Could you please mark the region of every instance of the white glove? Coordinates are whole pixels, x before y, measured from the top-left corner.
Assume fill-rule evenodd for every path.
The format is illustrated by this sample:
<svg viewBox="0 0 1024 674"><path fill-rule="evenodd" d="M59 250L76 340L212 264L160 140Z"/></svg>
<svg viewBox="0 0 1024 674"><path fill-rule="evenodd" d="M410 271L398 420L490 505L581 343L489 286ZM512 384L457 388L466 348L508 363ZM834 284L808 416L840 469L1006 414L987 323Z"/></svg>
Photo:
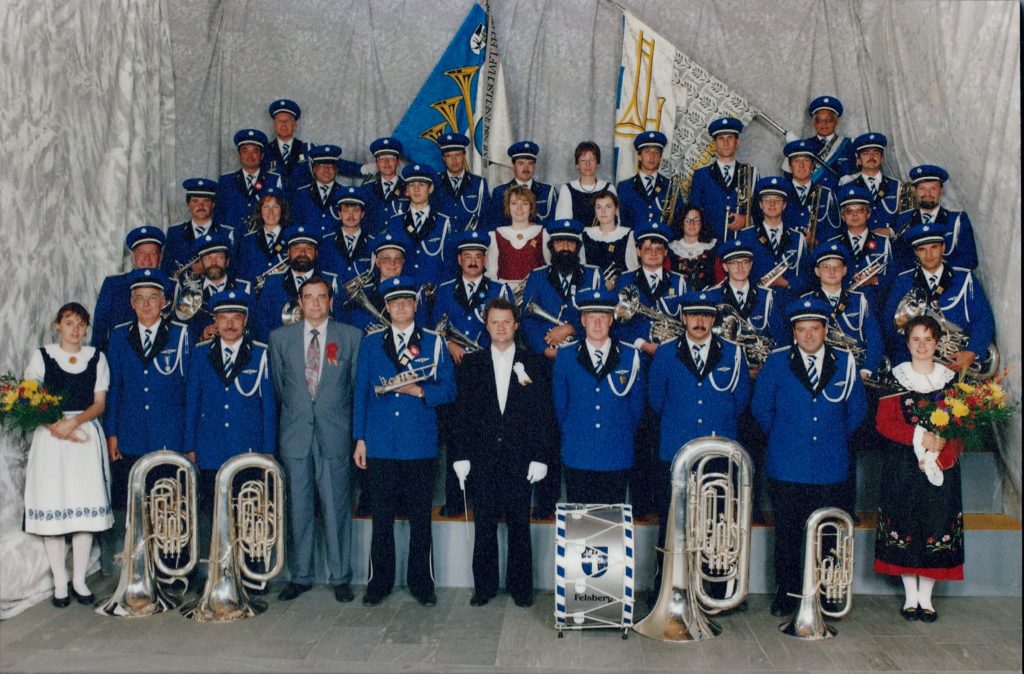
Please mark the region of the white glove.
<svg viewBox="0 0 1024 674"><path fill-rule="evenodd" d="M361 175L366 176L370 176L374 175L377 171L377 167L375 162L369 162L371 163L366 163L361 166L360 171Z"/></svg>
<svg viewBox="0 0 1024 674"><path fill-rule="evenodd" d="M471 462L468 460L460 460L452 463L452 467L459 481L461 490L465 491L465 481L471 470Z"/></svg>
<svg viewBox="0 0 1024 674"><path fill-rule="evenodd" d="M918 424L915 428L912 444L915 452L915 455L919 462L923 462L923 470L929 482L935 486L942 486L944 479L942 470L937 463L938 453L926 451L922 443L922 439L926 430Z"/></svg>
<svg viewBox="0 0 1024 674"><path fill-rule="evenodd" d="M529 483L533 484L543 480L546 476L548 471L548 467L546 464L534 461L531 461L528 468L527 479Z"/></svg>

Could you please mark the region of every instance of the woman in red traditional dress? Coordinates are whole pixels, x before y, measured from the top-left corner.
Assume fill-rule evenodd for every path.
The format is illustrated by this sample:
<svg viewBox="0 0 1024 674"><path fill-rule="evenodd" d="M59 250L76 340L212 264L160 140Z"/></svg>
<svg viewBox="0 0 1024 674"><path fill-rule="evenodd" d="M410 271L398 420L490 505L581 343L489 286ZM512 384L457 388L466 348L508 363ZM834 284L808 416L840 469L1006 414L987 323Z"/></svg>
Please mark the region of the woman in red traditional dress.
<svg viewBox="0 0 1024 674"><path fill-rule="evenodd" d="M547 263L548 249L547 245L548 235L543 226L536 222L536 197L528 187L516 185L509 188L504 194L504 212L511 221L510 225L497 227L490 235L486 270L488 277L508 284L514 290L521 288L530 272Z"/></svg>
<svg viewBox="0 0 1024 674"><path fill-rule="evenodd" d="M932 360L943 330L933 318L922 316L910 320L905 328L911 360L892 368L898 391L880 399L876 420L877 430L892 443L885 455L875 547L875 573L901 576L906 594L900 613L904 619L934 622L938 617L932 602L932 591L937 580L963 580L964 539L960 468L957 459L963 444L955 440L945 440L927 429L927 420L919 417L922 406L942 398L942 392L956 376L954 372Z"/></svg>

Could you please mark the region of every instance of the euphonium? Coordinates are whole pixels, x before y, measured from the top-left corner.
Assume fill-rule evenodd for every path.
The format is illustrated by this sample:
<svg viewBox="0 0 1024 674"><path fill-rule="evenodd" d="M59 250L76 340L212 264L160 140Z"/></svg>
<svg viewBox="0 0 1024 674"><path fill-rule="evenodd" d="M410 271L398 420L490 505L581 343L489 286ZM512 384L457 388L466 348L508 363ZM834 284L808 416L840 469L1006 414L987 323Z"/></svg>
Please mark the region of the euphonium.
<svg viewBox="0 0 1024 674"><path fill-rule="evenodd" d="M453 325L446 313L438 323L435 328L435 332L443 335L446 339L459 345L469 353L482 350L483 348L479 343L457 328Z"/></svg>
<svg viewBox="0 0 1024 674"><path fill-rule="evenodd" d="M671 463L672 497L668 513L661 583L658 599L650 614L634 626L635 631L649 638L675 642L696 641L712 638L721 632L721 628L707 617L707 613L715 613L739 606L746 597L748 585L752 506L753 464L747 452L736 441L710 435L690 441L679 450ZM704 583L725 583L731 593L720 599L709 596L704 587Z"/></svg>
<svg viewBox="0 0 1024 674"><path fill-rule="evenodd" d="M94 610L99 614L121 617L140 617L159 613L180 605L188 585L187 576L199 561L197 506L197 472L194 464L181 454L166 449L145 454L133 466L129 475L127 513L119 583L113 595ZM173 468L173 476L158 477L147 490L147 479L153 470L165 466ZM171 591L170 587L177 582L183 583L180 593Z"/></svg>
<svg viewBox="0 0 1024 674"><path fill-rule="evenodd" d="M771 337L760 332L731 305L724 303L717 306L718 312L716 322L712 329L713 333L725 340L738 345L743 349L749 364L753 367L758 367L764 364L775 347L774 341Z"/></svg>
<svg viewBox="0 0 1024 674"><path fill-rule="evenodd" d="M201 279L187 275L181 284L180 291L174 305L174 314L180 321L188 321L198 313L202 312L211 313L204 305Z"/></svg>
<svg viewBox="0 0 1024 674"><path fill-rule="evenodd" d="M805 526L804 568L800 602L797 610L788 622L779 625L779 630L788 635L807 640L817 640L829 638L835 635L837 629L825 623L824 617L840 618L848 614L852 607L852 589L854 565L854 548L855 532L852 517L843 510L833 507L817 509L808 519ZM823 602L830 607L825 608Z"/></svg>
<svg viewBox="0 0 1024 674"><path fill-rule="evenodd" d="M795 255L795 251L790 251L785 253L781 261L771 270L761 277L757 284L761 289L768 289L775 281L783 276L792 266L790 261L793 255Z"/></svg>
<svg viewBox="0 0 1024 674"><path fill-rule="evenodd" d="M298 322L303 319L303 315L301 307L297 301L289 300L283 305L281 312L281 320L283 325L290 325Z"/></svg>
<svg viewBox="0 0 1024 674"><path fill-rule="evenodd" d="M254 293L258 293L263 287L270 276L284 274L290 267L291 262L290 258L284 258L273 266L269 268L255 278L253 283Z"/></svg>
<svg viewBox="0 0 1024 674"><path fill-rule="evenodd" d="M949 320L938 310L928 302L926 291L916 286L906 293L898 305L894 318L894 326L901 331L912 318L923 315L931 316L943 330L943 335L939 338L934 359L947 366L952 363L957 353L966 349L970 339L960 326ZM990 344L985 353L973 362L966 370L967 375L974 378L984 380L994 377L998 370L1000 356L996 344Z"/></svg>
<svg viewBox="0 0 1024 674"><path fill-rule="evenodd" d="M621 321L631 320L638 313L651 319L650 337L654 342L659 344L685 334L685 325L681 320L647 306L640 301L639 291L635 286L631 285L619 290L619 301L615 308L614 313L615 318Z"/></svg>
<svg viewBox="0 0 1024 674"><path fill-rule="evenodd" d="M267 610L265 602L248 597L245 587L261 589L282 570L285 558L285 530L284 471L270 455L247 453L232 457L217 471L212 533L209 554L209 572L203 591L197 599L181 609L183 615L200 622L227 622L255 616ZM235 494L233 486L236 477L246 468L260 471L259 478L249 479L242 483ZM249 559L271 567L264 572L249 566Z"/></svg>
<svg viewBox="0 0 1024 674"><path fill-rule="evenodd" d="M530 301L522 308L522 316L533 316L545 321L557 327L567 324L566 322L551 314L545 310L533 301ZM563 348L576 343L575 338L569 337L557 345L556 348Z"/></svg>

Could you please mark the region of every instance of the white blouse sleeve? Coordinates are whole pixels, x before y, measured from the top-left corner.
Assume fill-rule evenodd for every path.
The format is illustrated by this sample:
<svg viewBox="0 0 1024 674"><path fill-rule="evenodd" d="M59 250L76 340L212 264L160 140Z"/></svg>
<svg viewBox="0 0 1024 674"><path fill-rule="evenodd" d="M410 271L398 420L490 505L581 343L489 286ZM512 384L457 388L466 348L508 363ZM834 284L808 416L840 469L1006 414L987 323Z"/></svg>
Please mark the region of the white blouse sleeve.
<svg viewBox="0 0 1024 674"><path fill-rule="evenodd" d="M489 232L489 243L487 251L486 266L486 276L492 280L498 280L498 248L496 238L499 234L495 231Z"/></svg>
<svg viewBox="0 0 1024 674"><path fill-rule="evenodd" d="M110 371L104 354L100 351L97 365L96 376L96 380L94 388L94 392L105 392L109 389L110 377Z"/></svg>
<svg viewBox="0 0 1024 674"><path fill-rule="evenodd" d="M625 252L625 262L627 271L632 271L640 267L633 230L629 232Z"/></svg>
<svg viewBox="0 0 1024 674"><path fill-rule="evenodd" d="M45 365L39 348L35 348L32 352L27 366L23 378L27 380L35 380L39 382L43 382L45 375Z"/></svg>
<svg viewBox="0 0 1024 674"><path fill-rule="evenodd" d="M547 229L545 228L542 233L542 254L545 264L551 264L551 257L549 243L550 235ZM582 244L581 246L581 256L582 254Z"/></svg>
<svg viewBox="0 0 1024 674"><path fill-rule="evenodd" d="M556 220L571 219L573 212L572 195L570 190L568 184L563 184L559 189L555 215Z"/></svg>

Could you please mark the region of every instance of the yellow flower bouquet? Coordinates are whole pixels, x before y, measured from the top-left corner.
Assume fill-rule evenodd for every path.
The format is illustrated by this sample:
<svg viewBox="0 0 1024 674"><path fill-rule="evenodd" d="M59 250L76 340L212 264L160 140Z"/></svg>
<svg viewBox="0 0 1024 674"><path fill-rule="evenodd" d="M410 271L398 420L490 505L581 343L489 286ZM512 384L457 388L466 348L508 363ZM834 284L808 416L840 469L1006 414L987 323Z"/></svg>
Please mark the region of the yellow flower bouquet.
<svg viewBox="0 0 1024 674"><path fill-rule="evenodd" d="M39 426L51 424L63 418L62 397L52 392L35 380L22 380L10 373L0 376L0 429L9 432L19 432L23 438Z"/></svg>
<svg viewBox="0 0 1024 674"><path fill-rule="evenodd" d="M922 399L917 402L917 409L913 411L912 421L921 425L947 440L957 439L962 441L966 450L983 449L991 427L1009 421L1017 405L1010 402L1002 385L1003 375L980 383L971 383L961 380L931 395L929 399Z"/></svg>

